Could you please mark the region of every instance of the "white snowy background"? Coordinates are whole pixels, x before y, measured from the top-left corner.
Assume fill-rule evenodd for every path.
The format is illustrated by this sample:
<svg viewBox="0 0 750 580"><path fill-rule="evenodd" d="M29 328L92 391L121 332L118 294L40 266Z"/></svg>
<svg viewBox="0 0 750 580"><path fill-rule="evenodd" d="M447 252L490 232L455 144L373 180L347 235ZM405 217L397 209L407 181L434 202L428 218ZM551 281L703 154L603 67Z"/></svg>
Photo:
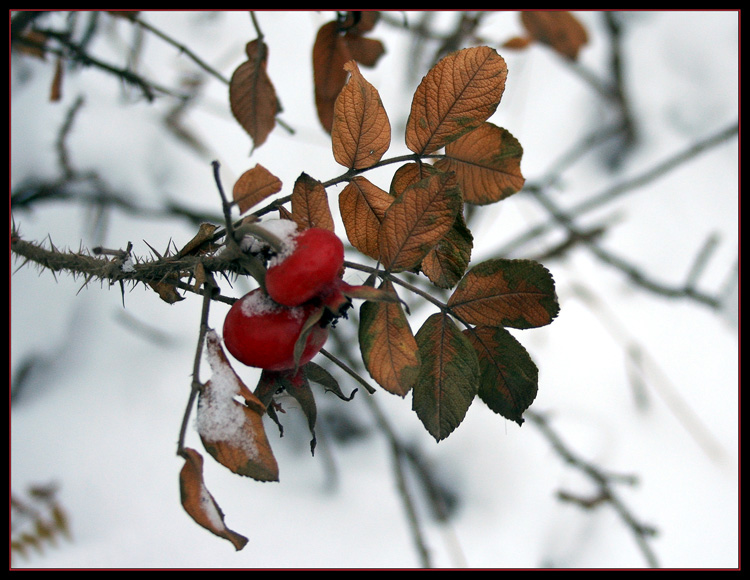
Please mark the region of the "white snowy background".
<svg viewBox="0 0 750 580"><path fill-rule="evenodd" d="M10 260L11 376L32 356L37 361L10 413L11 490L21 496L30 485L54 483L70 523L71 537L12 561L14 568L409 568L421 566L394 481L387 442L376 431L361 389L350 403L318 394L321 409L345 412L371 430L368 436L342 446L321 436L315 456L310 456L306 426L290 407L283 439L271 423L267 430L281 469L281 482L264 484L237 476L206 458L205 481L225 513L228 527L250 538L242 552L193 523L179 502L177 440L189 390L202 301L194 295L171 307L140 287L121 296L120 290L23 267ZM560 317L547 327L515 333L540 368L539 394L531 409L546 415L570 449L607 471L636 476L639 484L615 488L638 520L659 530L648 542L662 568L736 568L739 564L738 444L739 440L739 322L738 291L718 312L689 299L668 299L630 284L624 275L583 248L546 264L556 279L561 305ZM138 206L160 209L167 199L220 216L220 204L209 161L219 160L225 189L245 170L260 162L283 181L286 194L301 171L324 181L341 173L313 110L310 53L316 31L333 12L258 12L270 51L269 70L293 135L278 126L265 144L250 155L250 140L229 113L226 85L210 77L184 123L210 148L200 157L165 131L163 117L174 101L164 96L149 104L134 90L91 68L66 73L62 102L48 102L52 63L10 59L11 187L31 177L52 179L58 174L54 139L74 100L85 98L67 143L73 167L97 171ZM531 421L518 428L475 402L457 431L438 445L426 432L406 401L380 391L374 396L401 437L421 452L460 499L455 516L444 525L425 518L425 540L435 568L647 567L632 533L609 506L587 511L556 499L559 490L585 495L595 491L591 482L563 462ZM611 173L591 154L564 174L554 201L567 208L661 161L739 119L739 14L735 12L628 12L625 45L627 84L641 140L620 171ZM681 285L706 238L718 233L718 245L697 285L709 295L721 291L738 258L739 181L737 137L582 219L613 221L602 244L666 285ZM524 148L523 173L533 183L606 116L591 88L547 48L535 46L523 52L498 49L510 66L506 91L493 121L514 133ZM187 242L196 230L183 221L112 211L101 236L94 231L97 215L83 203L49 202L11 215L26 240L51 240L59 248L134 246L136 256ZM150 12L144 18L227 76L244 60L244 44L256 37L247 12ZM404 153L402 133L412 92L426 70L413 61L409 34L381 24L369 36L383 40L388 54L364 75L379 91L395 131L389 156ZM523 191L481 215L474 224L474 262L485 259L529 226L549 220L544 210ZM202 72L187 56L148 32L136 70L164 86L174 86L182 74ZM90 50L106 61L123 65L134 34L129 24L103 17L108 33L99 36ZM591 38L581 55L581 64L600 74L607 70L601 13L580 12ZM517 12L498 12L488 18L481 32L498 45L521 31ZM627 348L640 349L645 406L638 404ZM516 257L530 257L550 243L520 247ZM210 323L219 329L226 307L214 306ZM203 451L192 427L187 444ZM355 386L338 372L345 393ZM388 172L372 179L387 188ZM253 385L253 369L243 375Z"/></svg>

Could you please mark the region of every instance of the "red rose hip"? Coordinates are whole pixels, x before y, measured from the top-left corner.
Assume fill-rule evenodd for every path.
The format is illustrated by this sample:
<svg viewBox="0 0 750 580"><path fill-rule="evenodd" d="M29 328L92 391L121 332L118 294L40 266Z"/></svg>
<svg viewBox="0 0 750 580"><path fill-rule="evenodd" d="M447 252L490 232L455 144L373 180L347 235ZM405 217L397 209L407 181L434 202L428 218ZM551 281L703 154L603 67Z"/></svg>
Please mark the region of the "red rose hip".
<svg viewBox="0 0 750 580"><path fill-rule="evenodd" d="M299 361L295 361L294 352L295 345L313 308L309 307L288 308L274 303L262 290L257 289L250 292L234 303L224 320L223 337L226 348L237 360L249 366L275 371L287 370L306 364L320 351L328 337L328 328L316 324L308 334L305 347Z"/></svg>
<svg viewBox="0 0 750 580"><path fill-rule="evenodd" d="M343 269L344 251L343 242L332 232L322 228L309 228L296 235L294 239L295 246L290 255L267 269L265 280L267 294L277 303L291 307L298 306L318 296L322 297L337 289Z"/></svg>

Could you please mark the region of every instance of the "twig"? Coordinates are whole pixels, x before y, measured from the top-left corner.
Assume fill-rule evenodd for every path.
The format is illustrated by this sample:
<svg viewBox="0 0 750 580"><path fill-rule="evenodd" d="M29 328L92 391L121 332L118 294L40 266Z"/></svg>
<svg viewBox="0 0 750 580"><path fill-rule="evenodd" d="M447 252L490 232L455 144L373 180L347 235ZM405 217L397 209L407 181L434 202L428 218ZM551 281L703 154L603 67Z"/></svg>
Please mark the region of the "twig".
<svg viewBox="0 0 750 580"><path fill-rule="evenodd" d="M649 566L653 568L658 567L658 561L648 542L649 538L655 535L656 531L653 527L640 523L624 503L614 491L611 483L618 482L634 483L635 479L631 477L623 478L622 476L605 473L597 467L576 455L567 447L558 434L554 431L546 417L541 414L533 412L527 412L524 416L537 426L559 456L567 463L580 471L590 478L598 487L599 493L592 498L584 500L566 492L562 492L557 496L570 501L575 499L575 503L586 507L593 508L603 504L609 504L632 532L637 544Z"/></svg>
<svg viewBox="0 0 750 580"><path fill-rule="evenodd" d="M200 381L200 364L203 352L206 332L208 331L208 318L211 300L214 293L217 287L212 278L203 285L203 304L199 329L199 336L194 359L191 386L191 390L183 417L179 435L177 454L186 458L185 449L185 438L191 412L196 398L203 387Z"/></svg>

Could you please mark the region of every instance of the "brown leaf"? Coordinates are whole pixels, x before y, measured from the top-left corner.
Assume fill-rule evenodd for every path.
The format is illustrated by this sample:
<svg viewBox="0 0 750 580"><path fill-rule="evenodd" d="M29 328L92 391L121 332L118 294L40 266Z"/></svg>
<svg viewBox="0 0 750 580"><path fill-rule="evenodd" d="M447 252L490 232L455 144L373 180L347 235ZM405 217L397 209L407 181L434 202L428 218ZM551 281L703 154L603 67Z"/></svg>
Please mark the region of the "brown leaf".
<svg viewBox="0 0 750 580"><path fill-rule="evenodd" d="M375 20L371 15L361 19L360 23L341 34L341 23L334 21L326 23L319 28L313 47L313 71L316 109L323 128L330 133L333 125L335 101L346 82L348 74L344 67L345 63L355 60L364 66L374 66L384 51L382 42L360 35L370 30Z"/></svg>
<svg viewBox="0 0 750 580"><path fill-rule="evenodd" d="M334 231L334 223L328 200L326 191L322 184L305 173L302 173L295 182L291 198L292 212L292 217L301 229L316 227Z"/></svg>
<svg viewBox="0 0 750 580"><path fill-rule="evenodd" d="M527 48L534 40L527 36L514 36L503 43L501 47L513 50L522 50Z"/></svg>
<svg viewBox="0 0 750 580"><path fill-rule="evenodd" d="M180 494L183 507L195 522L220 537L229 540L234 546L236 550L241 550L248 542L247 538L227 528L224 522L224 515L205 485L203 477L203 457L196 451L187 447L185 451L185 462L180 472Z"/></svg>
<svg viewBox="0 0 750 580"><path fill-rule="evenodd" d="M158 282L148 282L148 284L159 296L162 300L169 304L173 304L178 302L184 300L183 296L179 294L174 284L167 281L160 281Z"/></svg>
<svg viewBox="0 0 750 580"><path fill-rule="evenodd" d="M522 24L533 39L549 46L559 54L571 60L577 60L580 49L588 43L587 31L580 21L572 14L566 11L521 11L520 16Z"/></svg>
<svg viewBox="0 0 750 580"><path fill-rule="evenodd" d="M425 257L422 262L422 271L435 286L446 289L455 286L464 274L469 263L473 246L473 237L462 215L459 211L455 224L451 229Z"/></svg>
<svg viewBox="0 0 750 580"><path fill-rule="evenodd" d="M282 187L282 182L273 174L260 164L256 164L256 166L244 172L237 180L233 188L233 200L237 204L241 214L247 211L260 202L272 195L279 192Z"/></svg>
<svg viewBox="0 0 750 580"><path fill-rule="evenodd" d="M479 126L494 113L503 95L507 73L505 61L495 50L485 46L462 49L443 58L423 78L414 95L406 129L406 146L419 155L432 153Z"/></svg>
<svg viewBox="0 0 750 580"><path fill-rule="evenodd" d="M346 30L347 33L356 34L363 34L372 30L380 19L380 12L373 10L363 10L359 11L349 11L345 14L343 19L340 23L341 29Z"/></svg>
<svg viewBox="0 0 750 580"><path fill-rule="evenodd" d="M57 102L62 99L62 86L64 70L63 62L63 58L57 58L55 65L55 72L50 91L50 101Z"/></svg>
<svg viewBox="0 0 750 580"><path fill-rule="evenodd" d="M351 169L362 169L377 163L390 146L391 130L387 114L380 99L378 91L362 76L355 61L349 61L343 66L352 76L340 92L335 102L333 123L331 132L334 157L339 164Z"/></svg>
<svg viewBox="0 0 750 580"><path fill-rule="evenodd" d="M396 170L392 179L389 191L393 197L397 197L402 194L407 187L431 175L438 173L434 166L429 164L418 162L411 162L403 165Z"/></svg>
<svg viewBox="0 0 750 580"><path fill-rule="evenodd" d="M426 254L446 235L453 225L462 205L461 193L452 174L436 173L404 189L403 193L392 202L382 221L379 233L379 242L380 258L384 266L391 271L401 271L411 269L418 265Z"/></svg>
<svg viewBox="0 0 750 580"><path fill-rule="evenodd" d="M463 331L478 354L480 373L478 397L494 412L519 424L523 423L523 413L535 399L538 389L538 370L525 348L506 330L501 327L480 326Z"/></svg>
<svg viewBox="0 0 750 580"><path fill-rule="evenodd" d="M207 252L213 239L213 235L218 228L215 224L205 222L200 224L199 230L196 234L182 249L177 252L176 257L183 257L189 255L201 254Z"/></svg>
<svg viewBox="0 0 750 580"><path fill-rule="evenodd" d="M391 195L373 184L363 176L355 176L339 194L339 208L349 241L360 252L376 260L379 258L378 236L380 225L386 211L394 199Z"/></svg>
<svg viewBox="0 0 750 580"><path fill-rule="evenodd" d="M445 158L438 160L434 167L447 172L454 171L463 193L465 202L480 205L490 204L502 200L519 191L523 186L525 181L521 173L520 164L523 151L521 145L508 131L486 121L475 130L447 145L445 151Z"/></svg>
<svg viewBox="0 0 750 580"><path fill-rule="evenodd" d="M421 363L419 376L413 388L413 409L429 433L438 441L448 436L462 421L477 392L479 367L478 357L470 342L458 329L452 319L446 313L435 313L428 318L417 333L416 337Z"/></svg>
<svg viewBox="0 0 750 580"><path fill-rule="evenodd" d="M347 73L344 67L345 63L351 60L352 56L345 38L338 32L338 22L332 21L321 26L315 40L312 53L315 96L315 103L319 119L324 129L330 133L332 128L334 115L334 105L340 91L346 83Z"/></svg>
<svg viewBox="0 0 750 580"><path fill-rule="evenodd" d="M266 66L268 55L268 47L263 43L257 40L253 40L246 45L248 60L239 65L231 77L229 88L229 98L231 110L237 121L250 136L253 141L254 147L258 147L264 143L275 125L275 118L280 109L280 105L276 95L275 89L266 71Z"/></svg>
<svg viewBox="0 0 750 580"><path fill-rule="evenodd" d="M381 41L353 34L350 32L344 37L347 41L352 58L364 66L371 67L375 66L380 58L385 52L384 46Z"/></svg>
<svg viewBox="0 0 750 580"><path fill-rule="evenodd" d="M420 362L416 342L401 304L397 302L375 302L367 301L362 304L360 312L359 341L364 364L373 379L385 390L402 397L406 396L417 378ZM392 283L386 281L380 288L390 292L394 291Z"/></svg>
<svg viewBox="0 0 750 580"><path fill-rule="evenodd" d="M207 357L212 370L212 377L204 386L199 397L197 419L198 431L205 448L217 461L235 473L261 481L278 481L278 467L266 435L262 418L265 408L261 402L244 384L231 367L214 331L206 334ZM245 405L234 399L238 396L243 397Z"/></svg>
<svg viewBox="0 0 750 580"><path fill-rule="evenodd" d="M539 263L529 260L490 259L473 267L459 283L447 303L454 313L470 324L519 328L529 328L542 326L550 323L557 316L559 309L552 276L546 268Z"/></svg>

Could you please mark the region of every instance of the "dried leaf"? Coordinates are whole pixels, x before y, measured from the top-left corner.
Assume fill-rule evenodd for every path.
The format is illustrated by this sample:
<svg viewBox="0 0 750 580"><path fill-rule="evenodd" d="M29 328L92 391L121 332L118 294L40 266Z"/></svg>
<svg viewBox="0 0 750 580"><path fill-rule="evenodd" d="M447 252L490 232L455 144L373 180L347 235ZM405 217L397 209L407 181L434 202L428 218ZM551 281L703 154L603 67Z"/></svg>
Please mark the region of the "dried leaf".
<svg viewBox="0 0 750 580"><path fill-rule="evenodd" d="M348 32L345 38L347 41L352 58L362 65L369 67L374 67L379 59L385 52L382 42L376 39L373 39Z"/></svg>
<svg viewBox="0 0 750 580"><path fill-rule="evenodd" d="M523 413L535 399L538 388L538 369L526 350L508 331L501 327L481 326L463 331L478 354L480 373L478 397L494 412L519 424L523 423Z"/></svg>
<svg viewBox="0 0 750 580"><path fill-rule="evenodd" d="M396 198L386 212L380 227L379 238L380 259L385 267L391 271L401 271L415 268L424 257L451 229L462 206L462 198L460 189L457 185L453 174L436 173L406 188L402 194Z"/></svg>
<svg viewBox="0 0 750 580"><path fill-rule="evenodd" d="M418 375L420 363L416 342L401 304L394 302L377 302L365 301L360 308L359 343L364 364L373 379L386 391L404 397L411 389ZM393 284L387 281L380 288L393 292Z"/></svg>
<svg viewBox="0 0 750 580"><path fill-rule="evenodd" d="M371 17L361 20L360 24L342 34L340 22L334 21L326 23L319 28L313 47L313 71L316 109L323 128L330 133L333 125L335 101L346 82L348 73L344 68L345 63L355 60L364 66L374 66L384 51L382 42L364 37L360 34L368 31L373 24Z"/></svg>
<svg viewBox="0 0 750 580"><path fill-rule="evenodd" d="M64 70L63 62L63 58L57 58L55 65L55 72L50 91L50 101L55 102L59 102L62 98L62 86Z"/></svg>
<svg viewBox="0 0 750 580"><path fill-rule="evenodd" d="M183 257L189 255L194 255L203 253L207 250L213 239L213 235L218 228L215 224L205 222L200 224L199 230L196 234L182 249L177 252L176 257Z"/></svg>
<svg viewBox="0 0 750 580"><path fill-rule="evenodd" d="M380 225L387 209L394 200L393 196L373 184L363 176L355 176L339 194L339 209L348 239L355 248L362 253L376 260L379 256L378 236Z"/></svg>
<svg viewBox="0 0 750 580"><path fill-rule="evenodd" d="M416 336L421 362L420 373L413 389L413 409L429 433L438 441L447 437L462 421L477 392L478 386L479 361L476 352L467 338L460 332L451 318L446 313L437 313L430 316L421 327Z"/></svg>
<svg viewBox="0 0 750 580"><path fill-rule="evenodd" d="M199 397L197 419L198 431L205 448L217 461L235 473L261 481L278 481L278 467L266 435L262 419L265 409L262 403L244 384L231 367L225 355L215 332L211 331L206 335L206 351L212 370L211 380L206 383ZM243 397L245 405L235 400L236 396Z"/></svg>
<svg viewBox="0 0 750 580"><path fill-rule="evenodd" d="M316 227L334 231L334 223L328 200L326 191L322 184L305 173L302 173L295 182L291 198L292 212L292 217L300 229Z"/></svg>
<svg viewBox="0 0 750 580"><path fill-rule="evenodd" d="M514 36L509 39L502 44L502 47L513 50L522 50L528 48L533 41L534 40L527 36Z"/></svg>
<svg viewBox="0 0 750 580"><path fill-rule="evenodd" d="M162 300L169 304L173 304L178 302L184 300L183 296L179 294L174 284L166 281L161 281L159 282L147 282L150 287L156 292Z"/></svg>
<svg viewBox="0 0 750 580"><path fill-rule="evenodd" d="M465 273L470 261L473 244L473 235L466 225L463 215L459 212L456 221L451 229L425 257L422 262L422 271L435 286L442 288L451 288L456 285Z"/></svg>
<svg viewBox="0 0 750 580"><path fill-rule="evenodd" d="M185 448L186 460L180 472L180 494L183 507L195 522L220 537L229 540L234 546L236 550L241 550L247 544L248 539L226 527L223 513L206 487L203 478L203 458L196 450Z"/></svg>
<svg viewBox="0 0 750 580"><path fill-rule="evenodd" d="M340 91L346 83L347 73L344 67L345 63L351 60L352 56L344 36L338 33L338 22L332 21L321 26L315 40L312 53L314 78L315 102L319 119L324 129L330 133L332 129L334 114L334 105Z"/></svg>
<svg viewBox="0 0 750 580"><path fill-rule="evenodd" d="M507 73L505 61L495 50L485 46L462 49L443 58L423 78L414 95L406 129L406 146L416 154L430 154L476 128L494 113L503 95Z"/></svg>
<svg viewBox="0 0 750 580"><path fill-rule="evenodd" d="M273 85L266 71L268 48L266 44L258 40L253 40L246 45L248 60L242 63L234 72L230 80L229 91L230 108L235 118L252 139L254 147L258 147L264 143L275 125L276 116L281 108Z"/></svg>
<svg viewBox="0 0 750 580"><path fill-rule="evenodd" d="M242 214L247 211L260 202L277 193L282 189L282 181L260 164L256 164L254 167L244 172L238 179L233 188L233 199Z"/></svg>
<svg viewBox="0 0 750 580"><path fill-rule="evenodd" d="M489 204L502 200L519 191L523 186L525 181L521 173L520 164L523 150L519 142L506 130L486 121L473 131L446 146L444 158L437 161L435 167L444 171L454 171L463 193L465 202L480 205Z"/></svg>
<svg viewBox="0 0 750 580"><path fill-rule="evenodd" d="M552 276L546 268L535 261L525 260L491 259L474 266L459 283L448 301L448 305L454 313L467 323L479 325L502 326L522 329L542 326L548 324L557 316L559 309Z"/></svg>
<svg viewBox="0 0 750 580"><path fill-rule="evenodd" d="M389 119L375 87L365 80L353 59L344 65L345 70L352 75L339 94L335 102L333 123L331 132L334 157L339 164L351 169L361 169L373 165L379 161L390 145L391 131Z"/></svg>
<svg viewBox="0 0 750 580"><path fill-rule="evenodd" d="M571 60L577 60L580 49L588 43L587 31L580 21L572 14L566 11L521 11L520 16L522 24L533 39L549 46L559 54Z"/></svg>

